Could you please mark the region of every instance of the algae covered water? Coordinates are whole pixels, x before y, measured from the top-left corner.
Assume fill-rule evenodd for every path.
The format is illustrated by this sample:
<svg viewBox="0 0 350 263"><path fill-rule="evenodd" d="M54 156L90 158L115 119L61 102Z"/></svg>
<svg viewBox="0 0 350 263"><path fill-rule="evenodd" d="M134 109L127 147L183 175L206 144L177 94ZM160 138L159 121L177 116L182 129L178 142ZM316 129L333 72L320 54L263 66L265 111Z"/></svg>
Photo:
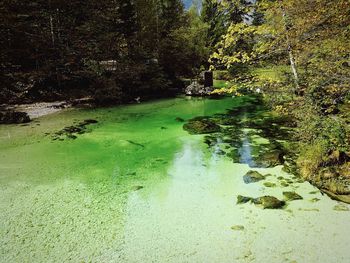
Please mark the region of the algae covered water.
<svg viewBox="0 0 350 263"><path fill-rule="evenodd" d="M0 126L0 262L274 262L348 262L350 233L347 223L350 219L349 205L338 203L321 194L316 188L283 171L281 166L271 166L267 168L252 168L252 155L271 142L252 129L242 129L237 133L242 143L236 147L240 157L230 158L231 145L223 137L192 135L183 130L183 122L198 116L215 116L238 106L244 106L249 100L243 98L207 99L178 98L135 105L101 109L68 110L40 118L26 126L15 125ZM297 192L304 199L288 202L283 209L264 209L252 203L236 204L238 195L254 197L270 195L282 200L286 191ZM242 178L250 169L266 176L264 180L246 184ZM236 134L237 127L229 131ZM251 102L247 113L253 109ZM249 119L252 115L246 114L244 118ZM283 142L280 137L274 143Z"/></svg>

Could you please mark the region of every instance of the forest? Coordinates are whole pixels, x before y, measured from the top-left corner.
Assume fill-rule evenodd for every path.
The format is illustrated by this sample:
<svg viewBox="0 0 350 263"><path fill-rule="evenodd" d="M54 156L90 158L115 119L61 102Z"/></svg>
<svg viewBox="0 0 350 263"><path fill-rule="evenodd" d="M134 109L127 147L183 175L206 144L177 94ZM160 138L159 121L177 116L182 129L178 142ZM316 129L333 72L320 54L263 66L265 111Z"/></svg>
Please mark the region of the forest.
<svg viewBox="0 0 350 263"><path fill-rule="evenodd" d="M194 174L217 172L223 177L230 170L244 173L244 184L238 186L237 205L248 203L266 208L284 208L288 213L273 218L282 229L288 228L278 219L293 213L320 213L320 220L314 215L303 218L313 222L315 229L334 215L320 210L350 211L350 195L350 2L346 0L205 0L199 1L163 0L1 0L0 6L0 125L2 159L0 163L0 182L5 182L3 204L8 204L15 196L14 191L25 191L21 187L10 183L22 173L26 180L36 173L35 165L42 167L36 180L52 182L54 177L80 179L90 187L90 192L75 182L54 192L67 191L68 198L79 200L78 207L86 201L82 195L76 196L75 188L105 205L98 208L92 201L94 227L100 211L105 212L111 226L123 225L132 238L117 246L124 254L109 253L104 242L86 239L86 249L77 244L64 261L77 260L115 262L121 258L123 262L162 262L169 255L176 254L180 258L169 257L171 262L228 262L225 253L211 254L202 241L208 237L217 250L223 249L208 232L223 234L211 225L213 216L204 212L210 209L221 215L212 192L202 194L203 189L217 189L216 196L226 196L225 187L206 178L200 188ZM280 262L285 259L291 262L321 262L331 254L330 249L338 254L337 262L346 262L346 247L324 248L324 255L311 245L316 236L305 238L305 247L293 246L290 257L281 251L285 258L271 259L251 240L248 247L236 262ZM69 102L76 106L73 110L31 121L13 110L20 105L57 102ZM288 187L283 193L284 201L268 195L254 198L240 195L246 185L273 177L278 179L262 183L265 190L274 191ZM202 96L184 96L189 86L202 84L204 71L214 75L213 86ZM27 258L14 256L20 240L1 241L5 248L0 251L0 262L20 261ZM211 170L206 151L231 161ZM345 214L334 222L334 236L343 234L348 218ZM294 191L300 191L307 196L317 194L305 205L297 208L287 202L304 199ZM172 197L171 188L182 197L194 192L183 205L181 197L174 197L161 215L158 209ZM147 232L140 222L159 224L160 232ZM207 218L202 222L191 215L181 218L175 211L194 212L199 207L197 218ZM48 253L38 258L56 261L57 250L47 248ZM230 227L232 231L246 233L248 222ZM190 245L178 241L190 231L197 232L188 241ZM85 221L78 225L75 216L74 226L83 237ZM159 235L154 247L145 245L149 237ZM35 160L29 160L30 147L37 142L44 144L32 150ZM173 252L165 244L168 237L175 237ZM24 162L17 163L16 147L20 147ZM14 215L9 213L0 218L1 222L13 221ZM118 203L118 217L109 209L111 203ZM203 150L196 138L203 135L203 143L210 150ZM48 179L53 166L63 170ZM178 218L186 227L174 230ZM126 196L128 192L143 193L142 197ZM45 200L36 191L32 200ZM164 188L152 193L152 184ZM31 209L21 207L25 198L18 202L19 210ZM43 152L51 152L55 158L49 159ZM199 200L208 201L208 207L202 207ZM323 239L328 239L329 232L322 230ZM228 218L224 216L216 221L218 225ZM163 196L159 204L154 202L159 196ZM109 232L105 240L114 240ZM97 256L87 249L103 253ZM38 255L32 254L28 258L35 260ZM181 157L192 159L191 165ZM35 239L39 247L44 240ZM8 223L4 229L15 229ZM168 173L169 178L156 177ZM143 215L150 221L141 221ZM89 103L80 106L79 101ZM163 180L175 180L163 184ZM337 201L335 206L329 200ZM276 235L276 229L269 229Z"/></svg>

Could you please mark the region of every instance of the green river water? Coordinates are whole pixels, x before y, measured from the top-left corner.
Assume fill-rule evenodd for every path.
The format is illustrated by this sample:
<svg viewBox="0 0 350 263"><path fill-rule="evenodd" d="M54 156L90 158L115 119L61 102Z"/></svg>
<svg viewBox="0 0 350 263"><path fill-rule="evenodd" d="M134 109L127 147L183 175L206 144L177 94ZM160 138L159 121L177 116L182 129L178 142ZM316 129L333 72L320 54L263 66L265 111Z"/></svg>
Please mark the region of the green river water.
<svg viewBox="0 0 350 263"><path fill-rule="evenodd" d="M177 98L115 108L67 110L39 118L27 126L13 125L0 126L0 262L215 262L350 262L350 229L347 225L350 219L349 206L338 203L323 195L307 182L301 182L281 170L282 166L254 169L264 174L271 173L268 181L277 184L274 188L264 187L263 182L245 184L241 177L252 168L243 163L233 163L231 159L219 154L215 147L209 148L203 141L203 135L190 135L182 129L183 123L174 119L180 117L186 120L198 116L222 113L243 100L236 98L226 98L220 100ZM283 200L282 191L295 190L305 199L289 202L286 208L277 210L263 209L252 203L236 205L237 195L255 196L272 195ZM95 119L99 123L87 125L87 133L78 135L76 139L52 140L52 134L64 128L86 119ZM282 189L277 177L295 181ZM249 156L249 140L241 147Z"/></svg>

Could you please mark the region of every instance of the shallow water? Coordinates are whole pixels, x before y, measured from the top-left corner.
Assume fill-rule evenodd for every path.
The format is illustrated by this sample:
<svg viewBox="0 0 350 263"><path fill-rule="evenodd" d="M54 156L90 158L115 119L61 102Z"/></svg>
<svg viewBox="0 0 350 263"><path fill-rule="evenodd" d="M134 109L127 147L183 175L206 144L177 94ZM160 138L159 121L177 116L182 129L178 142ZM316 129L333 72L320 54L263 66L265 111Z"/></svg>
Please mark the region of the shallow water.
<svg viewBox="0 0 350 263"><path fill-rule="evenodd" d="M190 135L182 129L183 122L175 121L176 116L187 119L197 116L221 113L245 100L240 98L216 100L178 98L136 105L94 110L68 110L41 118L27 126L0 126L0 262L237 262L348 262L349 253L350 230L347 225L350 219L350 212L333 210L339 204L325 196L307 182L301 183L291 175L282 171L281 167L253 169L265 174L273 174L263 181L245 185L241 177L252 168L243 162L251 162L249 138L244 130L241 164L219 154L223 144L220 140L212 149L203 144L203 135ZM263 209L253 204L236 205L236 195L254 196L273 195L283 200L282 191L294 190L305 199L288 202L287 207L281 210ZM76 140L53 141L51 134L85 119L96 119L99 123L86 126L89 132L79 135ZM287 187L282 187L279 175L293 182ZM271 188L263 186L264 182L274 182L278 187ZM342 209L349 209L348 205L340 204ZM258 142L265 138L255 138Z"/></svg>

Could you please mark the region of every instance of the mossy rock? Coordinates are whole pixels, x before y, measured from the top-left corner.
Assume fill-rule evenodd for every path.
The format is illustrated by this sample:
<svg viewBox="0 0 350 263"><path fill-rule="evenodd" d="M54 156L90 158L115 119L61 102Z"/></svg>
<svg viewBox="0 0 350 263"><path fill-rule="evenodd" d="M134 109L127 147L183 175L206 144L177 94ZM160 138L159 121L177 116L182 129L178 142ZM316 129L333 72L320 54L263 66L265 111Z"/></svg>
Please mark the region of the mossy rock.
<svg viewBox="0 0 350 263"><path fill-rule="evenodd" d="M278 209L283 208L284 204L285 206L285 201L280 200L275 197L271 196L264 196L260 197L253 199L253 203L259 205L260 205L264 208L262 209Z"/></svg>
<svg viewBox="0 0 350 263"><path fill-rule="evenodd" d="M231 229L236 231L240 231L244 230L244 226L240 225L235 225L231 227Z"/></svg>
<svg viewBox="0 0 350 263"><path fill-rule="evenodd" d="M221 130L220 126L213 122L207 119L197 120L198 119L193 120L193 119L187 123L183 125L183 129L187 131L191 134L205 134L218 132Z"/></svg>
<svg viewBox="0 0 350 263"><path fill-rule="evenodd" d="M248 197L240 195L237 196L237 200L236 204L241 204L246 203L254 199L252 197Z"/></svg>
<svg viewBox="0 0 350 263"><path fill-rule="evenodd" d="M283 152L277 149L271 151L263 153L253 159L257 167L268 168L268 167L272 167L283 164Z"/></svg>
<svg viewBox="0 0 350 263"><path fill-rule="evenodd" d="M232 150L226 153L226 156L233 160L233 162L238 163L240 159L240 154L238 150L239 149L232 149Z"/></svg>
<svg viewBox="0 0 350 263"><path fill-rule="evenodd" d="M263 186L264 185L266 187L276 187L276 184L271 182L264 182Z"/></svg>
<svg viewBox="0 0 350 263"><path fill-rule="evenodd" d="M289 185L287 182L283 181L282 183L281 181L281 186L284 187L288 187Z"/></svg>
<svg viewBox="0 0 350 263"><path fill-rule="evenodd" d="M309 201L314 203L320 201L320 199L318 198L314 198L310 199L311 200Z"/></svg>
<svg viewBox="0 0 350 263"><path fill-rule="evenodd" d="M288 201L299 200L303 199L304 198L295 192L287 191L286 191L282 193L284 194L282 195L284 195L286 200Z"/></svg>
<svg viewBox="0 0 350 263"><path fill-rule="evenodd" d="M245 183L247 184L257 182L265 179L265 176L256 171L251 170L247 172L243 177L244 184Z"/></svg>

